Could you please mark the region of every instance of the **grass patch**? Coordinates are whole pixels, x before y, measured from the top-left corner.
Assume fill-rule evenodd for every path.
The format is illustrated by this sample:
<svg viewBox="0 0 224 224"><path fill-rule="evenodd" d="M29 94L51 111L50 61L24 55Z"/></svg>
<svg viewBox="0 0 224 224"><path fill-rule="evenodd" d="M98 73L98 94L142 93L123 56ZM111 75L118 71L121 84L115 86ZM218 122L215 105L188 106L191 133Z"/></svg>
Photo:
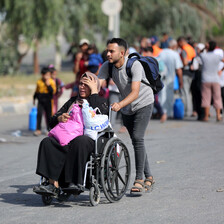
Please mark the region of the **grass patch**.
<svg viewBox="0 0 224 224"><path fill-rule="evenodd" d="M22 74L16 74L18 75L14 75L0 76L0 98L6 97L25 96L29 96L33 94L35 90L37 80L41 78L41 75L37 75L31 74L32 75ZM71 82L74 81L75 77L74 73L70 72L62 72L58 73L58 75L59 80L60 79L66 84Z"/></svg>

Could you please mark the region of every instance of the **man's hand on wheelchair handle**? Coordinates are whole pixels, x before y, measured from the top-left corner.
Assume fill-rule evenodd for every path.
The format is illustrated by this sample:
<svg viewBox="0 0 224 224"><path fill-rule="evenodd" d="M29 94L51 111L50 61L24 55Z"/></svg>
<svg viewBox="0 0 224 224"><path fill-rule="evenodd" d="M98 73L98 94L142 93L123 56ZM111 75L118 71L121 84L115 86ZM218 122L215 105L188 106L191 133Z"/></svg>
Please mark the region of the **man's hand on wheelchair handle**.
<svg viewBox="0 0 224 224"><path fill-rule="evenodd" d="M113 103L111 106L111 109L116 112L117 112L122 108L119 103L115 103L117 102Z"/></svg>

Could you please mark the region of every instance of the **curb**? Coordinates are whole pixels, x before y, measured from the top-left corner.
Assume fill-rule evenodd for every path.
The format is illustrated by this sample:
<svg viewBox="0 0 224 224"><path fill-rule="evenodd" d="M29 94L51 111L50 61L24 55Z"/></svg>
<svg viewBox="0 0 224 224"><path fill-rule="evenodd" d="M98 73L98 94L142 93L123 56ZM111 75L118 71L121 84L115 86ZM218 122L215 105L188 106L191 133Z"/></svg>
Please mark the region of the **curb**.
<svg viewBox="0 0 224 224"><path fill-rule="evenodd" d="M32 103L30 102L31 103L26 103L14 104L0 105L0 115L4 115L17 114L25 114L29 113L29 112L32 107Z"/></svg>
<svg viewBox="0 0 224 224"><path fill-rule="evenodd" d="M23 115L21 114L29 114L31 109L33 106L33 104L32 97L23 98L25 97L20 98L12 97L13 98L9 98L2 100L0 100L0 116L3 116L17 114ZM68 91L59 98L59 109L70 97L70 91ZM37 103L36 104L37 106Z"/></svg>

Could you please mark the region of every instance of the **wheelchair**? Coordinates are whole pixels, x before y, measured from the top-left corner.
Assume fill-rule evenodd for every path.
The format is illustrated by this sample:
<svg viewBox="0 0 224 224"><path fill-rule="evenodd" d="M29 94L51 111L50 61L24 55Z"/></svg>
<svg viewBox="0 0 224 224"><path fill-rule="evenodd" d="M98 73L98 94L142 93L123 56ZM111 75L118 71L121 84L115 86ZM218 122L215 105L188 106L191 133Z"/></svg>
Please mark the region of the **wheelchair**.
<svg viewBox="0 0 224 224"><path fill-rule="evenodd" d="M118 138L111 127L109 127L102 131L97 133L97 138L95 141L95 151L90 156L90 160L86 163L84 176L83 191L89 191L89 198L91 206L95 206L99 204L101 192L103 192L108 201L112 203L120 200L125 194L129 185L131 169L131 165L130 156L127 148L120 138ZM68 193L61 188L58 196L56 197L51 195L41 194L44 205L50 205L54 197L59 201L63 201L68 199L71 195L71 193ZM47 181L41 176L40 185ZM77 194L73 194L75 197L81 193L77 191Z"/></svg>

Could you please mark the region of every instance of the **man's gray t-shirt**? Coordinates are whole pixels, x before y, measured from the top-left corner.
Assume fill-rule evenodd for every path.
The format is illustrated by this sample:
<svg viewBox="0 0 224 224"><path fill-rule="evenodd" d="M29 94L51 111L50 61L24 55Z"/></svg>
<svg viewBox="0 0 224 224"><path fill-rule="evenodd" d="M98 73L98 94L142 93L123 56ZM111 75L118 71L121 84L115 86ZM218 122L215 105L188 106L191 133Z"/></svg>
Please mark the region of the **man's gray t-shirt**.
<svg viewBox="0 0 224 224"><path fill-rule="evenodd" d="M208 52L206 53L202 53L201 52L200 57L202 61L202 82L205 83L219 83L219 77L218 73L219 67L219 63L221 62L222 58L220 55L216 55L216 54L212 52Z"/></svg>
<svg viewBox="0 0 224 224"><path fill-rule="evenodd" d="M126 56L124 64L119 68L115 68L117 67L113 66L112 73L112 78L119 90L122 98L122 100L128 96L130 94L132 81L141 81L142 79L147 82L148 82L143 68L139 61L135 61L133 64L131 70L132 78L129 78L126 73L126 64L128 59ZM138 98L132 102L132 103L121 109L122 114L130 115L132 114L139 109L140 109L154 102L154 97L152 89L147 85L146 85L142 83L140 85L140 89ZM99 71L98 78L101 79L105 79L109 78L109 63L107 60L101 67Z"/></svg>

